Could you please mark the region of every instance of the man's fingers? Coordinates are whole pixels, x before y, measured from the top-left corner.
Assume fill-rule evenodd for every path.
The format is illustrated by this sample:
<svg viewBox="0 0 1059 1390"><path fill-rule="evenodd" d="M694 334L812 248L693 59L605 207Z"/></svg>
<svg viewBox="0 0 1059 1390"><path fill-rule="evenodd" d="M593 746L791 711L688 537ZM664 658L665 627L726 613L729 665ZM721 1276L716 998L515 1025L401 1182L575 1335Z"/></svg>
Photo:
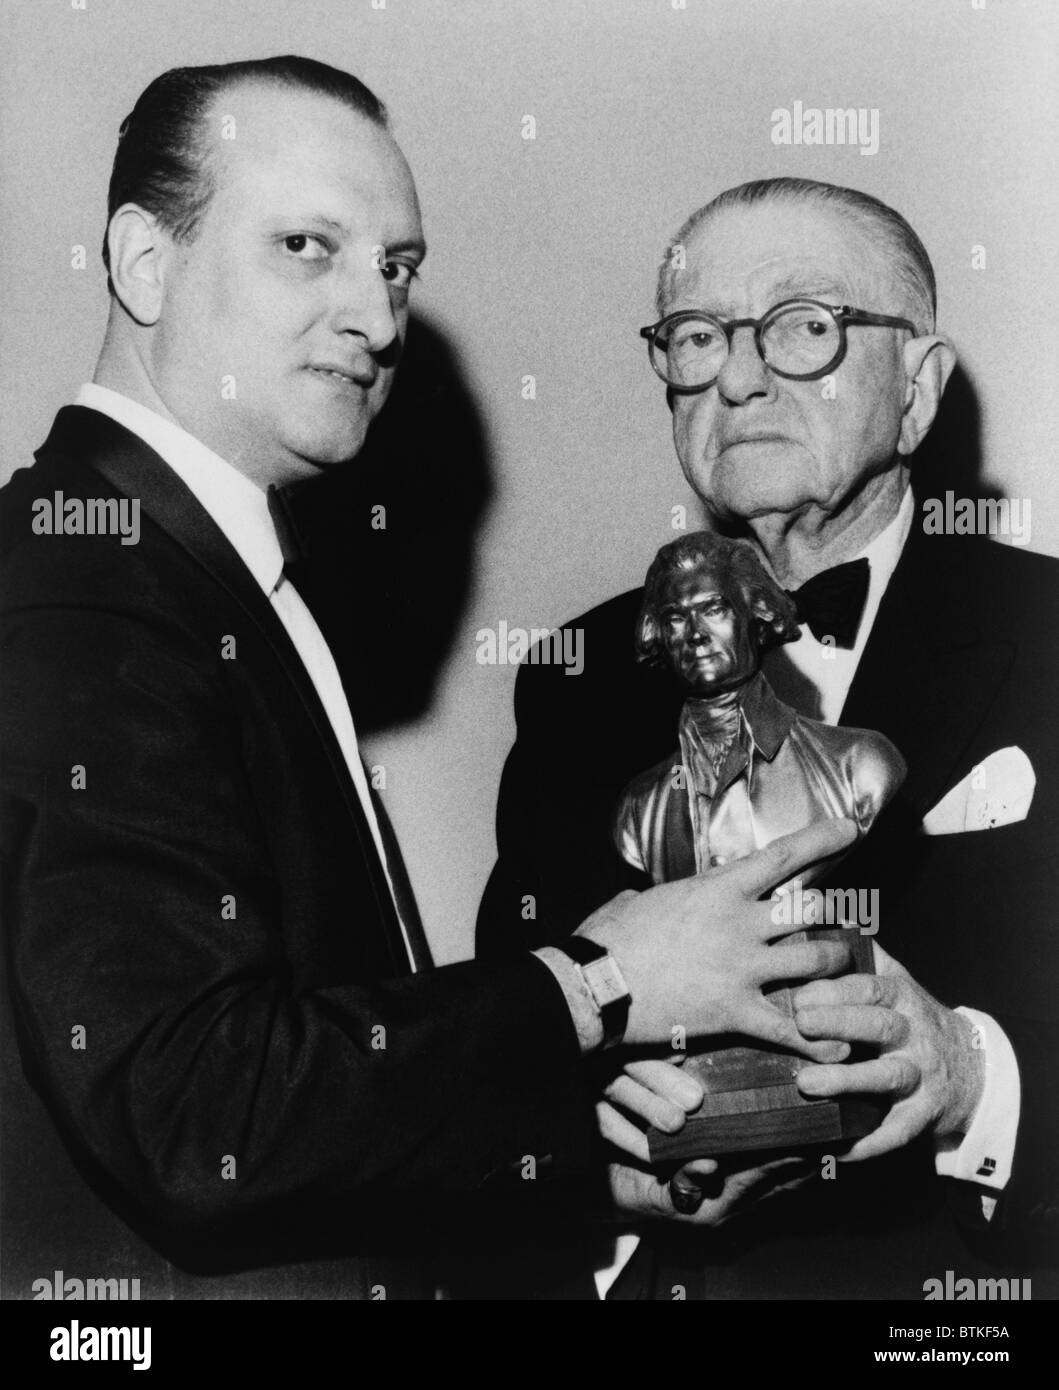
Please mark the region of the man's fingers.
<svg viewBox="0 0 1059 1390"><path fill-rule="evenodd" d="M604 1100L596 1104L598 1129L603 1138L642 1163L646 1164L650 1162L649 1148L645 1134Z"/></svg>
<svg viewBox="0 0 1059 1390"><path fill-rule="evenodd" d="M793 1170L787 1175L774 1180L773 1185L762 1196L762 1201L801 1189L811 1180L817 1170L814 1168L804 1167L798 1170Z"/></svg>
<svg viewBox="0 0 1059 1390"><path fill-rule="evenodd" d="M740 1031L760 1040L798 1053L823 1063L839 1062L849 1053L848 1044L836 1041L810 1041L803 1037L793 1019L763 999L758 1006L750 1011L740 1019Z"/></svg>
<svg viewBox="0 0 1059 1390"><path fill-rule="evenodd" d="M803 1158L796 1156L789 1156L752 1168L739 1171L729 1177L726 1191L731 1199L731 1215L770 1196L787 1184L805 1181L815 1169L815 1165Z"/></svg>
<svg viewBox="0 0 1059 1390"><path fill-rule="evenodd" d="M849 1043L833 1038L824 1040L814 1041L803 1038L799 1048L801 1053L817 1063L837 1063L842 1062L849 1057L851 1050Z"/></svg>
<svg viewBox="0 0 1059 1390"><path fill-rule="evenodd" d="M857 1162L882 1156L905 1147L925 1128L926 1116L922 1107L913 1101L900 1102L891 1109L876 1130L858 1141L839 1161L843 1162Z"/></svg>
<svg viewBox="0 0 1059 1390"><path fill-rule="evenodd" d="M705 1194L699 1186L692 1184L685 1187L675 1176L667 1185L666 1189L670 1203L675 1213L684 1216L693 1216L699 1211L705 1199Z"/></svg>
<svg viewBox="0 0 1059 1390"><path fill-rule="evenodd" d="M757 1166L756 1172L763 1174L772 1174L777 1172L796 1168L815 1171L817 1165L802 1155L793 1154L769 1160Z"/></svg>
<svg viewBox="0 0 1059 1390"><path fill-rule="evenodd" d="M630 1076L623 1074L613 1080L606 1088L604 1093L609 1101L650 1124L668 1133L675 1133L681 1129L685 1120L685 1111L683 1105L672 1101L636 1081Z"/></svg>
<svg viewBox="0 0 1059 1390"><path fill-rule="evenodd" d="M796 833L777 839L763 849L731 866L725 872L730 874L734 885L750 900L755 900L798 871L818 861L839 853L853 843L857 835L856 825L845 818L818 822Z"/></svg>
<svg viewBox="0 0 1059 1390"><path fill-rule="evenodd" d="M899 987L895 977L887 977L870 974L852 974L836 979L826 979L816 980L798 989L791 998L795 1009L846 1006L874 1006L895 1007L898 1001Z"/></svg>
<svg viewBox="0 0 1059 1390"><path fill-rule="evenodd" d="M666 1187L668 1199L676 1212L683 1216L691 1216L698 1212L710 1189L716 1189L717 1183L716 1174L719 1166L716 1160L705 1158L689 1161L673 1173Z"/></svg>
<svg viewBox="0 0 1059 1390"><path fill-rule="evenodd" d="M900 1047L908 1039L910 1028L909 1021L905 1015L891 1008L866 1005L844 1005L829 1007L796 1008L795 1023L806 1038L842 1039L851 1042L873 1043L888 1047Z"/></svg>
<svg viewBox="0 0 1059 1390"><path fill-rule="evenodd" d="M809 1065L797 1075L797 1086L807 1097L830 1096L852 1093L906 1096L912 1093L919 1084L921 1075L919 1068L911 1058L903 1054L893 1053L870 1061L839 1066L827 1065Z"/></svg>
<svg viewBox="0 0 1059 1390"><path fill-rule="evenodd" d="M685 1054L677 1054L678 1066L671 1060L649 1059L631 1062L626 1065L625 1074L643 1087L682 1110L690 1112L698 1107L703 1097L703 1088L694 1077L681 1071L679 1063L683 1062Z"/></svg>
<svg viewBox="0 0 1059 1390"><path fill-rule="evenodd" d="M819 1064L841 1063L850 1055L849 1043L839 1039L808 1039L802 1034L793 1018L765 999L761 999L739 1019L739 1030L755 1038L797 1053Z"/></svg>
<svg viewBox="0 0 1059 1390"><path fill-rule="evenodd" d="M759 973L759 983L764 984L791 980L810 979L835 972L847 967L850 961L850 947L844 942L814 941L777 947L764 955Z"/></svg>
<svg viewBox="0 0 1059 1390"><path fill-rule="evenodd" d="M715 1174L719 1166L717 1160L706 1158L698 1158L690 1161L682 1166L674 1176L679 1179L686 1179L690 1183L698 1179L703 1179L711 1177Z"/></svg>

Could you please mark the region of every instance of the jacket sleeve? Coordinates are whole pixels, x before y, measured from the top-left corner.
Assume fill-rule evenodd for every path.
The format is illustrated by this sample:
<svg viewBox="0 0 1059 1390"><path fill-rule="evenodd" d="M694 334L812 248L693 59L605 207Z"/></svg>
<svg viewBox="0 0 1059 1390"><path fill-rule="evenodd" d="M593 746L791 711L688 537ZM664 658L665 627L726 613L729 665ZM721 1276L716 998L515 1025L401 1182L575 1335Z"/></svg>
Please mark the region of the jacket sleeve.
<svg viewBox="0 0 1059 1390"><path fill-rule="evenodd" d="M995 1227L995 1234L1019 1252L1059 1266L1059 1178L1055 1156L1059 1153L1059 1107L1055 1100L1059 1075L1059 1026L1029 1020L1008 1014L996 1017L1013 1045L1019 1066L1021 1115L1012 1174L1001 1195L990 1224Z"/></svg>
<svg viewBox="0 0 1059 1390"><path fill-rule="evenodd" d="M298 985L285 949L281 904L244 770L239 730L221 684L177 620L147 620L135 604L122 611L70 604L9 610L0 635L0 745L6 958L25 1071L68 1141L136 1202L175 1230L198 1230L309 1199L375 1201L379 1193L467 1193L530 1155L549 1159L553 1173L578 1171L587 1161L592 1129L576 1038L561 991L545 966L523 952L500 964L466 963L389 981ZM237 917L222 916L222 899L237 901Z"/></svg>

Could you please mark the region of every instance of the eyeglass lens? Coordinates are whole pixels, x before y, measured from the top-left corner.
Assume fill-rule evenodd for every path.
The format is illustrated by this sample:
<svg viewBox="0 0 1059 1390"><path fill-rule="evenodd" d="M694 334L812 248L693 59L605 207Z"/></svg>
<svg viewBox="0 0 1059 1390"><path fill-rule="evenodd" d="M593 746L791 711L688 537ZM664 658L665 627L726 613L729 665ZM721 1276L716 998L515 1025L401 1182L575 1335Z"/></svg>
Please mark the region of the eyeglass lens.
<svg viewBox="0 0 1059 1390"><path fill-rule="evenodd" d="M841 341L840 328L834 317L818 305L801 303L787 306L768 318L763 326L760 339L764 359L769 366L791 375L809 375L826 367L838 353ZM694 316L679 320L655 339L652 348L656 366L673 386L692 386L707 384L718 376L729 353L729 341L720 322L711 318Z"/></svg>

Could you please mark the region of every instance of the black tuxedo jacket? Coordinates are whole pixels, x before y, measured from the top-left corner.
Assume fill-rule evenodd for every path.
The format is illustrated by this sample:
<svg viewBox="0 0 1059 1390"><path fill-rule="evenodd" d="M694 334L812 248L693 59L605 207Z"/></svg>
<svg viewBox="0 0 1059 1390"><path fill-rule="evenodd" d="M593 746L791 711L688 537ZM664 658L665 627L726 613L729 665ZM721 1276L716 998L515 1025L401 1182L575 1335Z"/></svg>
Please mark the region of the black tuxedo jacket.
<svg viewBox="0 0 1059 1390"><path fill-rule="evenodd" d="M561 993L547 969L531 957L409 973L386 882L349 773L312 683L275 612L219 529L170 469L137 438L101 414L75 406L61 411L35 466L17 472L0 496L0 769L2 773L4 1023L3 1266L6 1297L31 1297L36 1278L140 1278L142 1298L241 1296L433 1297L433 1284L420 1259L431 1238L452 1239L443 1215L534 1154L539 1180L583 1167L591 1132L575 1034ZM127 547L115 536L33 534L33 501L60 492L68 499L139 498L142 536Z"/></svg>
<svg viewBox="0 0 1059 1390"><path fill-rule="evenodd" d="M636 1296L671 1297L671 1285L683 1283L689 1297L923 1297L923 1281L953 1268L957 1278L1017 1271L1025 1278L1055 1259L1059 1226L1059 1118L1056 1009L1059 980L1059 663L1054 631L1059 610L1059 563L980 538L926 536L916 523L884 597L840 720L846 725L879 730L892 740L909 763L905 786L864 843L834 870L834 885L880 889L879 943L945 1004L976 1007L996 1016L1015 1046L1021 1075L1022 1107L1014 1174L987 1226L975 1186L936 1178L930 1144L917 1142L892 1158L839 1167L837 1179L761 1203L752 1213L705 1237L670 1239L654 1271L622 1282ZM632 777L672 753L683 692L663 674L635 664L633 634L641 594L635 590L606 603L569 625L584 629L585 672L572 678L559 666L523 665L515 691L518 736L503 776L497 819L500 856L482 903L477 934L480 959L499 959L512 947L559 939L620 888L648 886L612 849L610 825L618 795ZM1020 823L979 832L927 837L918 829L925 813L988 755L1012 744L1024 749L1039 778L1029 816ZM522 921L525 895L536 900L536 920ZM1044 1296L1046 1276L1039 1274L1033 1294Z"/></svg>

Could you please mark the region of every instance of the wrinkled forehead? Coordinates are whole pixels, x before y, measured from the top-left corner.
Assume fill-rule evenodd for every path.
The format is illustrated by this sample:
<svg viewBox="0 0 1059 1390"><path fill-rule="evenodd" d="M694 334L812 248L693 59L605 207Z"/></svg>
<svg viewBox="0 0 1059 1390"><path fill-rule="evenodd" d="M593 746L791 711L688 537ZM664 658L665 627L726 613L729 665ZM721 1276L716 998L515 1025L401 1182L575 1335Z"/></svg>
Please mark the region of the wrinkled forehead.
<svg viewBox="0 0 1059 1390"><path fill-rule="evenodd" d="M759 316L777 302L801 296L872 309L882 302L894 276L885 252L868 229L843 211L811 203L777 202L719 210L695 228L683 247L684 268L672 254L664 310L666 314L684 308L705 308L723 317Z"/></svg>

